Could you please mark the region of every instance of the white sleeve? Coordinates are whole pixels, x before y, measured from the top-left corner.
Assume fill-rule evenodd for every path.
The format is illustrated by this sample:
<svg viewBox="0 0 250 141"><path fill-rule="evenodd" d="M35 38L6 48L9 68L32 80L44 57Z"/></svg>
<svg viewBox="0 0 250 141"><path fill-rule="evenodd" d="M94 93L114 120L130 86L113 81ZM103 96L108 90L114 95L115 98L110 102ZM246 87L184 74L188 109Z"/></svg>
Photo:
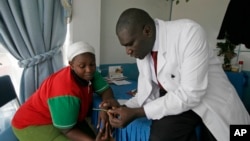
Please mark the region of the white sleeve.
<svg viewBox="0 0 250 141"><path fill-rule="evenodd" d="M128 107L132 108L136 108L140 107L139 102L138 104L137 96L136 96L134 97L133 97L126 102L125 105Z"/></svg>

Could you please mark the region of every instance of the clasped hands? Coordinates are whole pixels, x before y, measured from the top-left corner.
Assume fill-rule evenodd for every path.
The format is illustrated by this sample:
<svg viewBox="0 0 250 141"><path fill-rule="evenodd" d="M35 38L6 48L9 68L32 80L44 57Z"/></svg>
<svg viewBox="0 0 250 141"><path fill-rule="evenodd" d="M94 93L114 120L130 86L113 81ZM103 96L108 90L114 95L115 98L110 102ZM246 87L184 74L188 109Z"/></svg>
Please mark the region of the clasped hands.
<svg viewBox="0 0 250 141"><path fill-rule="evenodd" d="M134 110L125 106L121 106L116 100L112 99L108 100L105 100L100 103L99 108L105 110L101 110L99 115L97 128L100 129L98 134L100 135L99 136L102 136L103 139L107 139L107 141L108 141L108 138L112 138L112 135L113 127L117 128L121 128L127 126L130 122L136 118ZM101 127L101 125L106 125L103 127ZM99 134L102 132L102 135Z"/></svg>

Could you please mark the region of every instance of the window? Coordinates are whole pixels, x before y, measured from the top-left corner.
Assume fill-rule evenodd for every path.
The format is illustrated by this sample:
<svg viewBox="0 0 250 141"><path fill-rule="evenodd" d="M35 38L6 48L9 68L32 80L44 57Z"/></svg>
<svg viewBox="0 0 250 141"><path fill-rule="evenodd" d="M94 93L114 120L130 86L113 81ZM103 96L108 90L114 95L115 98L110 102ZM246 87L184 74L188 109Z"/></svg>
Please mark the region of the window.
<svg viewBox="0 0 250 141"><path fill-rule="evenodd" d="M19 95L21 77L23 69L18 66L18 60L13 57L3 46L0 42L0 76L3 75L10 75L11 78L17 94L19 96L17 97L21 97ZM68 23L66 39L64 44L63 47L63 55L64 65L66 65L68 64L67 59L65 53L66 55L66 46L68 46L69 45L71 41L70 40L69 24Z"/></svg>
<svg viewBox="0 0 250 141"><path fill-rule="evenodd" d="M18 65L18 60L13 57L2 45L1 43L0 46L0 75L10 75L11 78L16 92L19 97L19 93L21 76L23 68L20 68Z"/></svg>

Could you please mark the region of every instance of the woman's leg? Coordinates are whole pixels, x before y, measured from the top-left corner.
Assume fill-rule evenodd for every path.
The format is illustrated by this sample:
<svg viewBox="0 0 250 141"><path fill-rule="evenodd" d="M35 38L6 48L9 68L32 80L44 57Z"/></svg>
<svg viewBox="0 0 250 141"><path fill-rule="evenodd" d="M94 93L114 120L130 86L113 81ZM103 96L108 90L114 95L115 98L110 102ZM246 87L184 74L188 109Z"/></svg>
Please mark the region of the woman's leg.
<svg viewBox="0 0 250 141"><path fill-rule="evenodd" d="M23 129L19 129L12 127L14 133L20 141L69 141L60 131L60 130L56 128L52 125L45 125L41 126L30 126Z"/></svg>

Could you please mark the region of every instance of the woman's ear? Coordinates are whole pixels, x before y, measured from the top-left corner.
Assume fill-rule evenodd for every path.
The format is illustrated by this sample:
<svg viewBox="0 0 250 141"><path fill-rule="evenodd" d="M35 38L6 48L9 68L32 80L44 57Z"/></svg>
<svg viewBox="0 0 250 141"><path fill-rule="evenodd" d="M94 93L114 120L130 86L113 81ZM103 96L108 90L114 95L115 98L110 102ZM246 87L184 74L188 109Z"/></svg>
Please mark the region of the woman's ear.
<svg viewBox="0 0 250 141"><path fill-rule="evenodd" d="M73 66L72 61L68 61L68 63L71 69L73 69Z"/></svg>

